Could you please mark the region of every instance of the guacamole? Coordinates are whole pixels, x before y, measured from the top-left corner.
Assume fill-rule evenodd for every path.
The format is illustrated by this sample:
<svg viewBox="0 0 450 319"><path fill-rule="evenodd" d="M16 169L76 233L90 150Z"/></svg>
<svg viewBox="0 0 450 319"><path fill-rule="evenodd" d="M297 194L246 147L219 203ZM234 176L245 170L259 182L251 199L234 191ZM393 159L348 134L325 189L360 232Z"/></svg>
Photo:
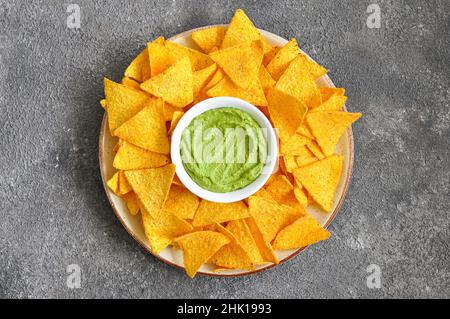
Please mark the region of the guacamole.
<svg viewBox="0 0 450 319"><path fill-rule="evenodd" d="M260 176L267 159L267 143L265 131L247 112L234 108L226 107L207 111L194 118L182 133L180 149L180 153L185 170L196 183L203 188L212 192L223 193L234 191L242 188L250 184Z"/></svg>

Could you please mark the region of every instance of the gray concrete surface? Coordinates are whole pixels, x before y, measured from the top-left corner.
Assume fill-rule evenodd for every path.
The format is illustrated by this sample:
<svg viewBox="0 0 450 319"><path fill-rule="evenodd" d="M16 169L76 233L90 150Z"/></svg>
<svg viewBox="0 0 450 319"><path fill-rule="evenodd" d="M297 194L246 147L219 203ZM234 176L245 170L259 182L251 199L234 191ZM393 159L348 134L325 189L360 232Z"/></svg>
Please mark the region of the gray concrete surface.
<svg viewBox="0 0 450 319"><path fill-rule="evenodd" d="M449 147L450 85L449 1L319 1L315 0L267 1L102 1L72 0L81 6L81 30L68 29L66 23L68 1L0 1L0 298L134 297L175 298L182 297L231 298L246 297L303 298L384 297L450 297ZM341 212L331 226L331 239L306 251L293 260L266 272L248 277L229 279L202 277L190 280L183 272L163 264L139 247L120 224L111 210L102 187L97 156L98 133L103 112L98 103L102 96L102 76L119 80L125 66L144 47L145 43L159 35L172 36L182 31L201 26L227 22L237 7L243 7L257 26L285 37L296 37L304 50L330 69L330 75L337 85L347 88L350 110L364 112L364 117L354 126L356 157L351 185ZM370 29L366 26L367 6L375 2L381 7L381 29ZM68 264L79 264L82 274L81 289L69 289L66 285ZM382 277L380 289L371 289L366 285L367 267L372 264L379 265Z"/></svg>

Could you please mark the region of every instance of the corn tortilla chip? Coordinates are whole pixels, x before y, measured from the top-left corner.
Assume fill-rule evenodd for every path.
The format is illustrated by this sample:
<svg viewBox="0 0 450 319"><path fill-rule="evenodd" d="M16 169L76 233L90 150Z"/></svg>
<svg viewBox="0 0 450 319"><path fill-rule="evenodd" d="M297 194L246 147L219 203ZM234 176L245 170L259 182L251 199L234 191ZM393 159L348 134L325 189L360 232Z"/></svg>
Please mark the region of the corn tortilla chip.
<svg viewBox="0 0 450 319"><path fill-rule="evenodd" d="M311 110L309 111L311 112L326 111L341 111L347 99L347 97L342 95L334 94L321 104L317 107Z"/></svg>
<svg viewBox="0 0 450 319"><path fill-rule="evenodd" d="M160 37L154 41L147 44L148 53L150 61L150 65L151 77L154 77L167 69L176 62L176 58L169 50L164 44L165 40L163 37Z"/></svg>
<svg viewBox="0 0 450 319"><path fill-rule="evenodd" d="M316 141L310 140L306 145L309 150L320 160L325 158L326 157L319 146Z"/></svg>
<svg viewBox="0 0 450 319"><path fill-rule="evenodd" d="M343 157L339 155L334 155L306 166L295 169L293 173L294 177L303 185L314 200L320 206L328 213L332 208L334 195L341 176L343 163Z"/></svg>
<svg viewBox="0 0 450 319"><path fill-rule="evenodd" d="M198 231L176 238L176 241L183 251L183 255L185 270L189 277L193 278L202 265L204 263L210 259L219 249L231 241L224 235L218 232L210 231Z"/></svg>
<svg viewBox="0 0 450 319"><path fill-rule="evenodd" d="M193 93L195 99L201 91L211 80L215 73L217 69L217 65L216 64L212 64L212 65L204 69L197 71L193 73Z"/></svg>
<svg viewBox="0 0 450 319"><path fill-rule="evenodd" d="M271 60L267 67L268 72L269 72L274 80L278 80L283 73L289 65L291 61L295 58L300 54L300 50L297 43L296 38L292 38L286 45L281 48Z"/></svg>
<svg viewBox="0 0 450 319"><path fill-rule="evenodd" d="M175 128L179 121L182 117L184 114L184 112L178 111L177 111L173 113L173 115L172 119L168 133L169 134L171 134Z"/></svg>
<svg viewBox="0 0 450 319"><path fill-rule="evenodd" d="M131 184L130 186L125 176L123 171L119 171L119 192L120 195L124 195L132 191Z"/></svg>
<svg viewBox="0 0 450 319"><path fill-rule="evenodd" d="M139 82L143 82L144 81L150 77L149 70L150 72L150 64L148 52L147 48L145 48L130 64L125 71L125 76L129 78L131 78Z"/></svg>
<svg viewBox="0 0 450 319"><path fill-rule="evenodd" d="M335 94L340 95L345 95L345 90L344 88L326 87L322 87L320 88L319 88L322 98L322 100L323 102L327 100L333 95Z"/></svg>
<svg viewBox="0 0 450 319"><path fill-rule="evenodd" d="M116 172L107 182L108 187L116 194L119 195L119 172Z"/></svg>
<svg viewBox="0 0 450 319"><path fill-rule="evenodd" d="M219 27L214 27L203 29L193 32L191 36L193 41L206 53L210 53L213 49L221 46L224 37L225 31L225 27L217 26Z"/></svg>
<svg viewBox="0 0 450 319"><path fill-rule="evenodd" d="M307 246L329 238L330 234L327 230L320 226L314 218L310 215L306 215L298 219L290 225L285 228L279 232L273 244L274 249L279 249L283 250L288 249L294 249Z"/></svg>
<svg viewBox="0 0 450 319"><path fill-rule="evenodd" d="M116 169L123 170L141 169L159 167L166 165L169 161L168 157L162 154L151 152L134 145L127 142L123 141L122 145L120 146L114 159L113 165Z"/></svg>
<svg viewBox="0 0 450 319"><path fill-rule="evenodd" d="M254 218L250 217L245 219L245 223L246 223L257 246L262 257L264 262L270 262L276 264L280 263L272 247L269 242L265 241L264 237Z"/></svg>
<svg viewBox="0 0 450 319"><path fill-rule="evenodd" d="M310 139L314 140L315 138L312 134L309 129L306 125L305 121L303 121L303 122L300 126L297 132L298 133L304 136L309 138Z"/></svg>
<svg viewBox="0 0 450 319"><path fill-rule="evenodd" d="M294 190L294 194L298 202L305 207L309 206L308 205L308 196L304 189L302 188L295 187Z"/></svg>
<svg viewBox="0 0 450 319"><path fill-rule="evenodd" d="M310 143L310 139L304 136L299 134L294 134L287 142L283 143L283 141L280 146L280 153L283 155L302 155L302 146L306 145Z"/></svg>
<svg viewBox="0 0 450 319"><path fill-rule="evenodd" d="M146 209L153 217L157 217L167 198L175 171L175 165L169 164L159 168L155 168L125 171L125 175L134 192L139 200Z"/></svg>
<svg viewBox="0 0 450 319"><path fill-rule="evenodd" d="M235 220L231 221L227 224L226 229L232 233L236 239L240 244L247 254L254 265L258 265L263 264L264 260L254 238L253 237L251 232L247 224L243 218L239 220Z"/></svg>
<svg viewBox="0 0 450 319"><path fill-rule="evenodd" d="M173 106L168 103L165 102L163 108L163 112L164 120L167 121L171 121L173 117L173 113L179 111L180 111L180 109Z"/></svg>
<svg viewBox="0 0 450 319"><path fill-rule="evenodd" d="M171 55L175 57L175 61L178 61L187 56L191 63L192 71L196 71L201 70L213 64L211 57L207 55L196 50L191 49L170 41L165 41L164 44L167 49Z"/></svg>
<svg viewBox="0 0 450 319"><path fill-rule="evenodd" d="M140 209L138 200L134 192L131 191L126 194L122 196L122 198L126 203L128 209L131 215L136 215L139 211Z"/></svg>
<svg viewBox="0 0 450 319"><path fill-rule="evenodd" d="M265 67L262 65L260 66L259 75L259 79L262 87L264 91L265 91L275 86L276 82L267 71Z"/></svg>
<svg viewBox="0 0 450 319"><path fill-rule="evenodd" d="M219 203L202 200L198 209L194 217L193 224L195 226L202 226L234 220L249 217L248 207L242 201L231 203Z"/></svg>
<svg viewBox="0 0 450 319"><path fill-rule="evenodd" d="M305 166L317 161L318 159L309 149L307 146L302 146L297 153L297 156L295 156L295 160L298 168L299 167Z"/></svg>
<svg viewBox="0 0 450 319"><path fill-rule="evenodd" d="M164 205L163 209L168 211L172 213L179 218L184 219L193 219L200 202L199 198L184 187L172 184L169 192L168 197Z"/></svg>
<svg viewBox="0 0 450 319"><path fill-rule="evenodd" d="M304 54L300 54L296 59L298 60L298 63L301 63L303 67L307 69L312 78L315 80L321 77L327 73L327 70L309 58Z"/></svg>
<svg viewBox="0 0 450 319"><path fill-rule="evenodd" d="M286 170L288 173L292 173L293 170L298 167L297 164L295 157L296 156L287 155L283 157L286 169Z"/></svg>
<svg viewBox="0 0 450 319"><path fill-rule="evenodd" d="M122 78L121 83L126 86L137 90L140 90L140 83L133 79L126 76Z"/></svg>
<svg viewBox="0 0 450 319"><path fill-rule="evenodd" d="M106 109L106 99L101 99L100 102L101 107L104 109Z"/></svg>

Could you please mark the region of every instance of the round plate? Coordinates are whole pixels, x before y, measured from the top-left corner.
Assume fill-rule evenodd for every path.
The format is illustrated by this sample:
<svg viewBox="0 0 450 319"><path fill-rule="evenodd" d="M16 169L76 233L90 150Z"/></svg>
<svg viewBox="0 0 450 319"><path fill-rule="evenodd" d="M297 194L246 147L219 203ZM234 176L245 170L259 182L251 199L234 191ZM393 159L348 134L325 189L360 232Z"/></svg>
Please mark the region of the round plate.
<svg viewBox="0 0 450 319"><path fill-rule="evenodd" d="M104 187L110 203L117 217L128 232L143 248L152 253L150 244L146 238L144 232L140 214L134 216L129 213L125 203L122 199L114 194L108 187L106 183L109 178L115 173L115 169L112 165L115 154L113 149L119 139L110 135L107 124L107 116L105 112L100 130L99 143L99 159L100 169ZM351 128L349 128L339 141L336 147L336 153L344 156L342 175L335 194L334 201L334 208L328 213L324 213L317 205L312 205L308 206L307 210L322 226L327 227L335 217L341 206L345 197L352 171L353 161L353 137ZM214 267L210 265L203 265L197 274L201 274L215 276L237 276L248 275L272 268L277 265L271 264L266 264L258 267L254 271L242 270L226 270L218 272L214 271ZM167 264L184 269L182 251L168 247L155 256ZM169 40L188 47L197 48L191 39L192 32L214 26L206 26L181 33L169 39ZM289 41L264 30L260 30L261 34L273 45L282 46ZM300 253L304 248L293 250L275 251L281 263L286 261ZM316 82L321 87L336 87L329 77L325 75Z"/></svg>

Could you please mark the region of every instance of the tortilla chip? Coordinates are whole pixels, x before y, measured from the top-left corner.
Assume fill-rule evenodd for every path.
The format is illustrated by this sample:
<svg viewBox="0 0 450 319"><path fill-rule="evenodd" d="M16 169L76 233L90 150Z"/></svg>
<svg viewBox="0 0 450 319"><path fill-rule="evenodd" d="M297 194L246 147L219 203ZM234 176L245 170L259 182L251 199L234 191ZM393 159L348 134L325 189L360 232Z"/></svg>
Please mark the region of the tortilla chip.
<svg viewBox="0 0 450 319"><path fill-rule="evenodd" d="M175 165L169 164L159 168L154 168L125 171L125 175L128 181L139 200L151 215L156 218L164 204L168 195L169 191L175 171Z"/></svg>
<svg viewBox="0 0 450 319"><path fill-rule="evenodd" d="M245 222L248 227L262 257L264 262L271 262L275 264L280 263L272 247L269 242L265 241L264 237L255 220L253 217L245 218Z"/></svg>
<svg viewBox="0 0 450 319"><path fill-rule="evenodd" d="M224 78L217 83L214 87L210 88L206 93L209 97L230 96L240 98L252 104L259 106L267 106L267 101L265 97L264 92L259 82L260 81L256 81L253 86L246 90L242 89L237 86L230 80L228 76L224 76Z"/></svg>
<svg viewBox="0 0 450 319"><path fill-rule="evenodd" d="M290 224L300 216L298 212L295 208L285 205L280 205L272 201L259 197L251 196L249 199L249 208L250 214L254 219L263 236L265 242L270 243L275 237L278 232L285 227Z"/></svg>
<svg viewBox="0 0 450 319"><path fill-rule="evenodd" d="M182 108L193 101L193 75L190 61L188 57L184 57L164 71L141 84L141 89L155 96L162 98L173 106Z"/></svg>
<svg viewBox="0 0 450 319"><path fill-rule="evenodd" d="M301 63L302 66L307 69L312 78L315 80L321 77L327 73L327 70L315 62L307 56L305 54L301 54L295 59L298 59L298 63Z"/></svg>
<svg viewBox="0 0 450 319"><path fill-rule="evenodd" d="M224 36L225 32L225 28L221 26L217 26L219 27L214 27L202 29L197 31L193 32L191 36L193 41L206 53L210 53L213 49L221 46Z"/></svg>
<svg viewBox="0 0 450 319"><path fill-rule="evenodd" d="M224 222L249 217L249 213L247 207L242 201L230 203L219 203L202 200L198 209L194 217L193 224L195 226L201 226Z"/></svg>
<svg viewBox="0 0 450 319"><path fill-rule="evenodd" d="M272 196L266 189L262 188L261 188L254 194L251 196L256 196L264 198L270 200L275 201L275 200ZM245 199L248 200L248 199L249 198Z"/></svg>
<svg viewBox="0 0 450 319"><path fill-rule="evenodd" d="M311 196L325 211L329 212L332 208L334 195L341 176L343 163L343 157L339 155L335 155L316 162L309 165L295 169L293 173L294 177L303 185Z"/></svg>
<svg viewBox="0 0 450 319"><path fill-rule="evenodd" d="M293 60L285 71L281 76L276 84L276 88L284 93L293 97L305 104L310 108L314 108L321 104L321 95L314 78L312 78L307 67L305 66L301 55Z"/></svg>
<svg viewBox="0 0 450 319"><path fill-rule="evenodd" d="M213 64L211 57L207 55L196 50L191 49L171 41L165 41L164 45L168 49L170 54L175 57L175 61L178 61L187 56L191 63L192 71L196 71L204 69Z"/></svg>
<svg viewBox="0 0 450 319"><path fill-rule="evenodd" d="M122 198L126 203L128 209L131 215L137 215L140 209L138 200L134 192L131 191L126 194L122 196Z"/></svg>
<svg viewBox="0 0 450 319"><path fill-rule="evenodd" d="M271 48L271 50L266 53L265 54L263 60L263 64L266 68L267 66L279 51L282 48L275 46Z"/></svg>
<svg viewBox="0 0 450 319"><path fill-rule="evenodd" d="M116 172L107 182L108 187L117 195L121 195L119 193L119 172Z"/></svg>
<svg viewBox="0 0 450 319"><path fill-rule="evenodd" d="M151 78L154 77L166 70L177 61L176 56L172 55L168 48L164 45L165 41L164 37L160 37L154 41L147 44L148 53L150 61Z"/></svg>
<svg viewBox="0 0 450 319"><path fill-rule="evenodd" d="M150 77L150 64L148 52L147 48L145 48L130 64L125 71L125 76L129 78L131 78L139 82L143 82L144 81Z"/></svg>
<svg viewBox="0 0 450 319"><path fill-rule="evenodd" d="M166 121L171 121L173 117L174 112L180 111L180 109L173 106L168 103L164 103L163 110L163 114L165 122Z"/></svg>
<svg viewBox="0 0 450 319"><path fill-rule="evenodd" d="M216 72L217 68L217 64L212 64L212 65L204 69L197 71L193 73L193 92L194 98L198 96L198 95L205 86L209 83Z"/></svg>
<svg viewBox="0 0 450 319"><path fill-rule="evenodd" d="M328 231L318 224L316 220L310 215L306 215L296 220L296 221L279 232L273 244L274 249L279 249L283 250L290 249L294 249L307 246L329 238L330 234Z"/></svg>
<svg viewBox="0 0 450 319"><path fill-rule="evenodd" d="M325 158L325 156L321 149L316 142L311 140L306 145L309 150L320 160Z"/></svg>
<svg viewBox="0 0 450 319"><path fill-rule="evenodd" d="M286 169L286 170L288 173L292 173L293 170L298 167L296 161L295 157L293 156L287 155L283 157Z"/></svg>
<svg viewBox="0 0 450 319"><path fill-rule="evenodd" d="M209 261L217 266L221 267L237 269L243 269L252 270L255 268L250 257L237 239L232 232L225 228L219 224L216 224L217 231L221 233L227 237L231 241L226 245L224 246L211 257Z"/></svg>
<svg viewBox="0 0 450 319"><path fill-rule="evenodd" d="M132 191L131 184L130 186L125 176L123 171L119 171L119 193L120 195L124 195Z"/></svg>
<svg viewBox="0 0 450 319"><path fill-rule="evenodd" d="M279 129L279 135L282 142L286 142L294 135L301 124L308 109L307 106L300 101L274 88L268 89L267 99L269 112L275 128Z"/></svg>
<svg viewBox="0 0 450 319"><path fill-rule="evenodd" d="M294 190L294 194L298 202L305 207L309 206L308 205L308 196L304 189L303 188L295 187Z"/></svg>
<svg viewBox="0 0 450 319"><path fill-rule="evenodd" d="M163 209L169 211L179 218L184 219L193 219L198 207L200 202L199 198L184 187L172 184L166 201L164 205Z"/></svg>
<svg viewBox="0 0 450 319"><path fill-rule="evenodd" d="M270 88L275 86L276 82L267 71L265 67L262 65L260 66L259 75L259 79L262 87L264 91L268 90Z"/></svg>
<svg viewBox="0 0 450 319"><path fill-rule="evenodd" d="M303 121L303 122L300 126L297 132L298 133L304 136L309 138L310 139L314 140L315 138L312 134L309 129L306 125L305 121Z"/></svg>
<svg viewBox="0 0 450 319"><path fill-rule="evenodd" d="M140 90L140 83L135 80L125 76L125 77L122 78L121 83L126 86L137 90Z"/></svg>
<svg viewBox="0 0 450 319"><path fill-rule="evenodd" d="M298 150L297 155L296 157L295 155L295 160L298 168L299 167L305 166L317 161L318 159L309 149L307 146L303 146Z"/></svg>
<svg viewBox="0 0 450 319"><path fill-rule="evenodd" d="M142 110L114 131L114 135L128 142L150 151L163 154L169 154L169 142L166 130L165 122L163 116L163 103L161 99L152 98Z"/></svg>
<svg viewBox="0 0 450 319"><path fill-rule="evenodd" d="M173 115L172 119L168 133L168 134L172 134L172 133L179 121L182 117L184 114L184 112L178 111L177 111L173 113Z"/></svg>
<svg viewBox="0 0 450 319"><path fill-rule="evenodd" d="M236 220L231 221L227 224L226 229L233 234L236 239L240 244L247 254L251 261L254 265L258 265L263 264L264 260L254 238L253 237L251 232L249 228L244 219Z"/></svg>
<svg viewBox="0 0 450 319"><path fill-rule="evenodd" d="M284 143L282 142L280 146L280 154L285 155L289 155L293 156L302 155L303 153L302 146L309 144L311 140L308 138L304 136L299 134L296 134L291 137L290 137L288 141Z"/></svg>
<svg viewBox="0 0 450 319"><path fill-rule="evenodd" d="M193 230L192 226L187 222L177 217L173 214L167 211L163 210L159 213L158 217L156 218L143 207L141 207L141 212L145 234L150 243L153 254L158 254L165 248L171 244L175 238L187 234Z"/></svg>
<svg viewBox="0 0 450 319"><path fill-rule="evenodd" d="M345 95L345 90L344 88L326 87L322 87L320 88L319 88L322 98L322 102L323 102L329 99L332 95L336 94L337 95Z"/></svg>
<svg viewBox="0 0 450 319"><path fill-rule="evenodd" d="M329 111L325 112L316 112L308 114L306 118L306 121L317 141L317 142L326 156L330 156L334 153L334 149L340 138L350 125L361 117L361 113L338 112Z"/></svg>
<svg viewBox="0 0 450 319"><path fill-rule="evenodd" d="M328 111L339 111L343 110L344 105L347 99L347 97L346 96L334 94L325 101L320 105L309 112Z"/></svg>
<svg viewBox="0 0 450 319"><path fill-rule="evenodd" d="M247 44L243 44L223 49L210 54L211 58L214 60L236 85L243 89L248 89L249 87L253 86L255 81L258 81L260 65L262 64L263 54L262 50L256 42L254 42Z"/></svg>
<svg viewBox="0 0 450 319"><path fill-rule="evenodd" d="M224 235L218 232L208 231L198 231L176 238L175 240L179 245L183 251L183 255L185 270L189 277L193 278L202 265L202 264L206 262L221 248L231 241Z"/></svg>
<svg viewBox="0 0 450 319"><path fill-rule="evenodd" d="M297 43L296 39L292 38L291 40L278 51L267 66L267 70L271 75L274 80L278 80L294 58L295 58L300 54L300 50Z"/></svg>
<svg viewBox="0 0 450 319"><path fill-rule="evenodd" d="M166 165L169 161L168 157L159 153L151 152L134 145L124 141L119 148L116 155L114 159L113 165L116 169L123 170L141 169L150 168L160 167Z"/></svg>
<svg viewBox="0 0 450 319"><path fill-rule="evenodd" d="M266 190L271 196L278 204L290 206L296 210L298 214L303 215L305 212L304 207L300 205L294 193L294 187L288 177L283 175L277 175L274 180L270 185L266 187Z"/></svg>
<svg viewBox="0 0 450 319"><path fill-rule="evenodd" d="M104 109L106 109L106 99L101 99L100 102L101 107Z"/></svg>
<svg viewBox="0 0 450 319"><path fill-rule="evenodd" d="M106 78L104 80L104 88L107 108L106 109L108 116L108 122L111 134L120 126L139 112L143 108L150 97L144 92L135 90L121 84L116 83Z"/></svg>

